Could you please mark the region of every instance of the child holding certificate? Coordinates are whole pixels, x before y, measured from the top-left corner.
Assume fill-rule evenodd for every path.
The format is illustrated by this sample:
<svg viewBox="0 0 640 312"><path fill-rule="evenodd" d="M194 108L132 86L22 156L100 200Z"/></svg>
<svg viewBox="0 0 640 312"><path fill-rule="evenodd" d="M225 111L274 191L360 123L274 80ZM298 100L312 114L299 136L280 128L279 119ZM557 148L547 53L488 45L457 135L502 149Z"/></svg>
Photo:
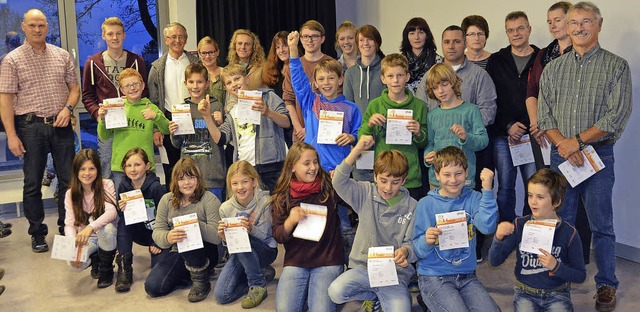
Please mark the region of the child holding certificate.
<svg viewBox="0 0 640 312"><path fill-rule="evenodd" d="M125 112L128 126L123 128L106 129L105 118L108 114L109 110L104 107L100 107L98 111L98 126L97 131L99 139L104 141L113 138L111 164L112 176L116 190L125 176L121 165L125 154L133 147L141 147L149 155L154 155L153 140L153 132L154 126L164 134L169 134L169 121L158 107L147 98L142 96L145 84L140 73L132 68L127 68L120 73L118 77L119 82L122 93L126 97L124 103ZM155 165L152 161L150 170L155 171Z"/></svg>
<svg viewBox="0 0 640 312"><path fill-rule="evenodd" d="M492 266L500 266L516 248L516 264L515 268L516 282L514 300L515 311L573 311L573 306L570 295L570 283L584 283L586 273L580 237L574 227L558 217L557 212L564 198L567 182L562 174L546 168L538 171L528 180L528 202L533 214L516 218L513 223L507 222L500 222L496 231L493 243L489 252L489 261ZM536 252L530 252L522 251L524 245L531 239L526 236L532 235L523 232L530 232L532 225L540 229L536 236L536 241L549 241L551 248L538 246ZM546 232L544 227L552 227Z"/></svg>
<svg viewBox="0 0 640 312"><path fill-rule="evenodd" d="M120 196L125 193L135 190L140 190L143 196L146 210L152 210L153 214L145 213L154 217L145 222L136 223L127 225L124 212L127 207L127 201L122 199L118 202L119 206L118 214L119 216L117 241L118 249L118 254L116 261L118 268L117 280L115 286L116 292L128 292L133 282L132 262L133 260L132 248L133 242L145 246L149 246L149 251L151 255L151 267L153 267L157 261L157 255L162 251L154 242L152 236L153 227L156 209L162 197L166 192L166 188L160 184L159 178L150 170L151 166L148 156L142 148L136 147L129 150L125 155L122 162L122 169L126 175L125 179L120 183L117 193Z"/></svg>
<svg viewBox="0 0 640 312"><path fill-rule="evenodd" d="M420 295L417 300L423 300L431 311L470 311L472 306L477 311L499 311L500 309L475 275L476 265L476 244L475 229L484 234L490 234L495 231L498 214L498 209L492 188L493 172L485 168L481 171L482 193L466 188L465 184L468 174L468 161L462 149L452 146L438 150L433 164L436 178L440 182L441 187L431 190L426 197L419 201L416 210L413 244L418 260L418 267Z"/></svg>
<svg viewBox="0 0 640 312"><path fill-rule="evenodd" d="M331 184L331 179L328 173L322 169L317 151L310 145L301 141L293 144L287 155L283 169L272 197L272 222L273 236L278 243L282 243L285 249L284 264L276 292L276 311L303 311L306 306L309 311L336 311L336 306L329 297L327 290L332 281L342 273L345 260L336 206L337 197ZM299 238L305 234L310 234L320 232L319 238L315 240ZM297 233L296 228L304 226L307 233ZM308 226L312 219L315 226Z"/></svg>
<svg viewBox="0 0 640 312"><path fill-rule="evenodd" d="M417 261L412 244L414 225L414 212L417 203L403 186L409 169L406 157L396 150L384 151L377 156L374 165L374 178L376 184L369 182L358 182L349 178L357 159L361 152L373 146L375 142L371 136L362 136L352 151L336 169L333 178L333 185L337 194L353 207L360 220L352 250L349 256L349 270L340 275L329 287L329 295L334 303L340 304L354 300L364 300L366 305L373 307L380 306L383 311L411 311L411 297L407 287L411 278L415 273L415 268L409 263ZM372 247L384 247L393 246L393 263L391 272L382 272L397 276L395 284L381 287L373 287L372 269L368 264L368 250Z"/></svg>
<svg viewBox="0 0 640 312"><path fill-rule="evenodd" d="M362 124L359 131L359 136L372 135L375 141L375 156L385 150L396 149L406 156L410 169L404 185L410 193L412 198L418 200L426 194L422 187L421 161L418 151L427 145L427 106L422 100L415 98L413 93L405 87L410 78L407 58L399 54L395 53L386 56L382 61L382 81L387 87L380 96L370 101L369 105L362 119Z"/></svg>
<svg viewBox="0 0 640 312"><path fill-rule="evenodd" d="M64 201L66 210L64 231L66 237L75 237L76 246L85 246L88 250L90 262L69 262L72 267L81 270L92 264L91 276L98 279L97 286L103 288L110 286L113 282L113 262L116 251L116 238L117 230L115 224L117 216L115 200L115 190L112 180L102 179L102 173L100 160L96 151L91 149L82 149L73 159L69 190L66 192Z"/></svg>
<svg viewBox="0 0 640 312"><path fill-rule="evenodd" d="M218 226L218 234L229 248L230 254L228 260L219 276L214 289L214 296L219 303L224 304L232 302L243 296L241 304L242 308L255 308L267 297L266 280L260 268L271 265L277 255L277 242L273 239L271 224L271 200L268 191L259 190L259 175L250 163L241 160L230 166L227 177L227 188L231 194L229 199L220 206L220 214L221 220ZM225 235L226 230L233 226L230 220L240 221L237 225L247 232L240 234L247 235L250 246L250 252L233 252L231 243Z"/></svg>
<svg viewBox="0 0 640 312"><path fill-rule="evenodd" d="M430 112L428 116L428 130L427 134L428 140L427 146L424 151L424 160L429 170L429 183L433 189L441 184L436 179L432 165L437 151L448 146L456 146L463 150L468 160L468 175L465 185L470 188L475 188L476 161L475 152L484 149L489 141L480 111L476 105L462 100L460 88L462 81L449 65L440 63L435 65L427 72L426 81L429 97L438 101L440 105Z"/></svg>
<svg viewBox="0 0 640 312"><path fill-rule="evenodd" d="M220 146L227 144L233 144L235 148L233 154L233 162L240 160L246 160L255 167L267 189L272 192L282 169L286 153L283 128L289 128L291 124L288 112L281 98L276 95L271 89L259 89L262 99L254 101L250 108L240 108L238 103L239 91L248 89L249 78L244 67L240 63L226 66L221 74L226 90L226 105L235 102L223 121L221 114L216 112L212 118L210 104L205 100L198 103L198 108L207 126L212 139ZM240 110L245 109L259 113L259 124L245 121L247 115Z"/></svg>
<svg viewBox="0 0 640 312"><path fill-rule="evenodd" d="M220 239L217 234L220 202L217 197L205 188L202 174L192 158L181 158L174 166L170 187L170 192L164 195L159 203L154 230L152 236L155 242L160 248L164 249L162 258L151 270L145 282L145 292L152 297L157 297L169 294L177 287L186 283L191 279L192 286L187 299L191 302L197 302L205 299L210 291L209 273L217 264L218 250L216 245L220 243ZM190 222L182 222L192 226L177 226L176 221L192 215L196 217ZM203 248L191 248L187 251L180 252L180 243L192 245L199 244ZM192 235L201 239L195 242ZM198 229L199 233L193 233L194 229Z"/></svg>

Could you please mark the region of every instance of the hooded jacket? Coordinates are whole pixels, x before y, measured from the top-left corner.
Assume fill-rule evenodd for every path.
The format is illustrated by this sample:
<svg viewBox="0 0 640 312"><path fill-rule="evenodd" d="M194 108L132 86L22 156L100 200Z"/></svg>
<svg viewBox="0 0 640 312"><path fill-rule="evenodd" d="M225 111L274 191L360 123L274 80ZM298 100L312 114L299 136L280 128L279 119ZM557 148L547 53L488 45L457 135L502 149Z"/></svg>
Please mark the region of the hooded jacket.
<svg viewBox="0 0 640 312"><path fill-rule="evenodd" d="M369 101L380 96L385 87L381 80L381 58L376 54L370 65L366 66L362 64L361 58L359 55L356 61L356 65L346 70L343 86L343 94L347 99L356 103L362 114L366 111Z"/></svg>
<svg viewBox="0 0 640 312"><path fill-rule="evenodd" d="M157 208L162 197L166 192L166 188L160 184L160 179L152 172L147 172L146 177L140 189L142 193L146 203L149 207L152 203L155 211L153 212L157 212ZM130 178L126 177L121 181L116 194L119 199L121 194L135 189ZM118 208L118 213L122 218L122 213Z"/></svg>
<svg viewBox="0 0 640 312"><path fill-rule="evenodd" d="M253 198L246 207L245 207L238 203L234 196L231 197L220 206L220 218L245 217L253 221L253 226L250 235L262 241L271 248L277 248L277 243L273 237L271 219L271 208L270 204L271 198L268 191L264 191L256 189Z"/></svg>

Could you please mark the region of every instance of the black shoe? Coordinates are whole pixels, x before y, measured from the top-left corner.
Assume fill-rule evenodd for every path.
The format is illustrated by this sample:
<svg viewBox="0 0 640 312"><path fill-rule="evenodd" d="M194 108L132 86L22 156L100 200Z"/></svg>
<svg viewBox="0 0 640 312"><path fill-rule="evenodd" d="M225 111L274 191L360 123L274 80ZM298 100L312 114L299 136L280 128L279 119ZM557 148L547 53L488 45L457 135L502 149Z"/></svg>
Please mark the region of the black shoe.
<svg viewBox="0 0 640 312"><path fill-rule="evenodd" d="M0 238L3 238L8 236L12 234L12 230L10 228L6 227L0 227Z"/></svg>
<svg viewBox="0 0 640 312"><path fill-rule="evenodd" d="M113 264L116 252L116 250L110 251L106 251L99 248L98 252L99 258L99 275L97 285L98 288L105 288L113 284L113 278L114 274L113 269Z"/></svg>
<svg viewBox="0 0 640 312"><path fill-rule="evenodd" d="M275 278L276 272L275 268L272 267L274 266L268 265L263 268L261 268L261 271L263 275L266 282L270 282L271 281Z"/></svg>
<svg viewBox="0 0 640 312"><path fill-rule="evenodd" d="M46 241L46 236L42 235L33 235L31 239L32 243L32 251L36 253L38 253L47 252L49 249L48 245Z"/></svg>
<svg viewBox="0 0 640 312"><path fill-rule="evenodd" d="M10 223L4 223L0 221L0 227L3 228L9 229L12 228L12 224Z"/></svg>

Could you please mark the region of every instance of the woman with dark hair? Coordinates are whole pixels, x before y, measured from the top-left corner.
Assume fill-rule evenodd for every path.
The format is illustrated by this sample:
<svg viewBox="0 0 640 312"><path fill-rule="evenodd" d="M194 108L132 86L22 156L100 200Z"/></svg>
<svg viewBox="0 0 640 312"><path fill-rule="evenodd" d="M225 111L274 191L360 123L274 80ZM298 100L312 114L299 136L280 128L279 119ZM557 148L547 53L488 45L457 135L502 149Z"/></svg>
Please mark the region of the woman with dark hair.
<svg viewBox="0 0 640 312"><path fill-rule="evenodd" d="M263 84L270 88L272 88L278 96L282 97L282 83L284 79L283 69L285 65L289 63L289 49L287 43L287 37L289 33L286 31L279 31L274 35L262 74L262 78Z"/></svg>
<svg viewBox="0 0 640 312"><path fill-rule="evenodd" d="M482 16L476 15L471 15L464 18L461 25L466 38L466 45L467 49L465 53L468 60L484 69L492 53L485 50L486 42L489 36L489 27L487 21Z"/></svg>
<svg viewBox="0 0 640 312"><path fill-rule="evenodd" d="M414 17L408 21L403 31L400 52L409 60L409 66L410 78L407 87L414 93L420 81L427 71L435 64L443 61L443 57L436 53L437 48L430 27L425 19L418 17Z"/></svg>

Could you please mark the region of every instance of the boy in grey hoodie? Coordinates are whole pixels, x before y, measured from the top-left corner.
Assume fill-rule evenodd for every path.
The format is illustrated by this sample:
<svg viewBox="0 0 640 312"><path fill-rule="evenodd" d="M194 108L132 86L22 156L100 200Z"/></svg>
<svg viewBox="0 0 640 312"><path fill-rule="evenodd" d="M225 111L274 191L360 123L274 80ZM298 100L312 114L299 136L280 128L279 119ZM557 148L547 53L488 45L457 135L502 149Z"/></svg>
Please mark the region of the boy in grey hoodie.
<svg viewBox="0 0 640 312"><path fill-rule="evenodd" d="M335 170L333 178L333 186L339 196L359 215L360 223L349 258L349 270L339 276L330 286L328 292L332 301L339 304L354 300L364 300L366 305L379 306L385 311L411 311L411 297L407 287L410 279L416 272L410 263L417 260L412 244L414 222L413 215L418 201L410 197L408 190L402 186L408 174L408 162L403 154L394 150L385 151L379 154L374 164L374 183L352 180L349 176L360 153L374 145L373 137L364 135L343 162ZM399 284L381 287L371 287L367 269L368 251L370 247L381 247L384 246L394 246L394 258Z"/></svg>

